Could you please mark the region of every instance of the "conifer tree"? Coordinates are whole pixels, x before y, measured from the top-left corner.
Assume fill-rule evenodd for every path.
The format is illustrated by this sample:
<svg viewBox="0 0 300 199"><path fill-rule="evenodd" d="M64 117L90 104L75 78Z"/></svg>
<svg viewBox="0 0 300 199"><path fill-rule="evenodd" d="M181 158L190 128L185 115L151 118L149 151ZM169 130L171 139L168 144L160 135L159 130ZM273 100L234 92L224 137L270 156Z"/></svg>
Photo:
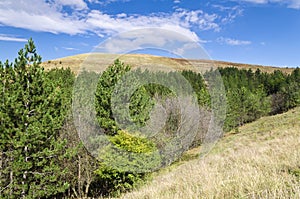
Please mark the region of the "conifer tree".
<svg viewBox="0 0 300 199"><path fill-rule="evenodd" d="M58 139L58 131L62 125L66 112L61 95L61 91L59 87L55 87L46 77L44 70L40 65L41 61L41 57L36 53L34 42L30 39L23 49L19 51L18 56L15 60L13 67L8 62L4 68L1 64L1 86L2 90L1 95L1 119L0 127L1 135L1 155L5 153L5 157L0 160L6 163L2 169L3 175L0 177L1 187L0 193L1 197L16 198L39 198L52 196L65 191L68 186L68 184L60 179L64 172L60 166L60 162L65 154L64 145L64 141Z"/></svg>
<svg viewBox="0 0 300 199"><path fill-rule="evenodd" d="M106 134L113 135L117 133L115 132L119 129L118 128L113 116L111 104L111 97L115 86L120 79L124 74L130 70L130 66L126 65L118 60L116 60L113 65L109 66L102 74L98 82L97 91L96 89L95 97L95 101L96 115L99 125L104 129Z"/></svg>

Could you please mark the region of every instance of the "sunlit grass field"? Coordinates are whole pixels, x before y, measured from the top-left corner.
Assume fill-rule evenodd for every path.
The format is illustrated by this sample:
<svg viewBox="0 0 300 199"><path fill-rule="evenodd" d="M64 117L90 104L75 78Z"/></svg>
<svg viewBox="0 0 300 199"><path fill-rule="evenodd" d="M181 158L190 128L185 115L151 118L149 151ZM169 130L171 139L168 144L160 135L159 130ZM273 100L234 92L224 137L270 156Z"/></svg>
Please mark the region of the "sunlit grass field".
<svg viewBox="0 0 300 199"><path fill-rule="evenodd" d="M259 68L263 72L271 73L275 70L280 70L284 73L291 73L293 70L293 68L283 68L267 66L245 64L239 63L234 63L221 61L207 60L198 60L176 59L165 57L141 54L128 54L122 55L110 54L92 53L90 54L81 54L43 62L42 65L47 70L55 68L69 68L77 74L84 68L89 71L100 72L104 71L106 67L113 63L115 59L119 59L123 62L130 65L134 68L138 67L144 69L159 71L163 71L176 70L180 71L185 70L191 70L197 72L203 72L211 69L212 68L216 69L218 67L224 68L225 67L235 67L239 69L250 69L254 71Z"/></svg>
<svg viewBox="0 0 300 199"><path fill-rule="evenodd" d="M153 180L149 181L143 186L129 193L121 195L121 198L132 199L141 198L148 199L175 199L208 198L300 198L300 108L296 108L286 113L278 115L262 118L257 121L241 127L236 131L228 133L218 142L212 151L204 157L178 163L170 168L165 169L154 175ZM187 157L194 155L199 150L195 149L186 154Z"/></svg>

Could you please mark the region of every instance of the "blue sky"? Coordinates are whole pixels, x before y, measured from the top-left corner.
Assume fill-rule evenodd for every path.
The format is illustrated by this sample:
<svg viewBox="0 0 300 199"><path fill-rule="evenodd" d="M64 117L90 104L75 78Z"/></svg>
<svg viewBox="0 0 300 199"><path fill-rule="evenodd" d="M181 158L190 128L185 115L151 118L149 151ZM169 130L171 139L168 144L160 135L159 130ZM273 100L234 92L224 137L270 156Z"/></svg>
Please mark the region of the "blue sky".
<svg viewBox="0 0 300 199"><path fill-rule="evenodd" d="M140 45L141 42L128 37L124 33L137 30L134 34L144 34L149 36L140 38L145 40L149 43L156 43L178 38L169 34L156 34L152 31L148 34L141 30L149 28L156 28L175 32L184 36L205 49L211 59L244 63L278 66L300 66L300 0L213 0L207 1L199 0L63 0L1 0L0 5L0 61L8 59L12 61L17 55L17 51L24 46L27 39L33 38L44 61L71 55L91 52L95 47L113 37L123 34L123 39L126 37L126 43L124 39L119 45L127 45L125 49L130 49L130 45ZM192 45L183 43L177 43L177 53L187 50L193 51ZM138 52L166 55L160 51L146 50ZM109 46L110 52L117 53L120 46ZM200 59L202 56L193 56Z"/></svg>

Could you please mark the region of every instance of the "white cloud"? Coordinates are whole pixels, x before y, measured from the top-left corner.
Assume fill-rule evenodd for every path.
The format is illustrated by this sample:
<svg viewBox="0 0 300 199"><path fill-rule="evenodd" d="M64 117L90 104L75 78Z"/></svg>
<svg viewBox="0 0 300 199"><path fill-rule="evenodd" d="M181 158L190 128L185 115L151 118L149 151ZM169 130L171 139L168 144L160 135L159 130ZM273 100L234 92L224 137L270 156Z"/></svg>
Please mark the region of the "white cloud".
<svg viewBox="0 0 300 199"><path fill-rule="evenodd" d="M204 41L194 40L194 38L188 36L176 31L167 29L159 28L144 28L142 29L137 29L132 31L120 33L110 38L102 43L98 46L96 46L95 52L107 53L120 54L126 54L136 52L136 50L149 49L154 49L161 50L167 52L171 54L179 55L180 57L192 59L209 59L209 57L204 49L199 44L199 42L206 42Z"/></svg>
<svg viewBox="0 0 300 199"><path fill-rule="evenodd" d="M179 8L175 9L172 13L154 13L146 15L120 13L112 15L104 13L99 10L93 10L89 8L87 3L110 3L114 1L130 1L128 0L110 0L106 1L96 0L48 0L47 2L42 0L24 0L20 1L10 0L0 1L0 25L22 28L35 31L45 32L49 32L57 34L62 33L73 35L82 34L96 34L101 37L117 35L121 33L122 36L117 38L110 42L106 42L104 47L106 52L116 53L125 51L134 47L138 48L141 47L150 46L163 49L171 46L173 52L186 56L192 55L192 52L195 52L193 56L206 55L201 48L195 44L208 42L200 38L192 29L218 31L221 29L220 25L233 20L238 14L239 8L237 7L223 10L226 16L221 16L213 13L209 14L202 10L190 10ZM251 41L243 41L226 38L219 38L218 42L233 45L250 45ZM77 50L65 46L64 50ZM67 13L65 7L69 7ZM130 34L126 35L129 30ZM155 32L153 28L157 28ZM24 41L20 38L19 41Z"/></svg>
<svg viewBox="0 0 300 199"><path fill-rule="evenodd" d="M300 9L300 0L238 0L241 2L246 2L258 4L276 3L284 4L285 5L290 8L299 9Z"/></svg>
<svg viewBox="0 0 300 199"><path fill-rule="evenodd" d="M168 25L179 26L184 28L188 28L194 25L198 26L202 30L219 30L220 28L218 24L214 21L218 18L215 14L209 15L200 10L194 11L178 10L171 14L162 13L158 14L152 14L147 16L141 15L134 15L128 16L124 19L124 15L114 16L103 13L99 11L93 10L88 15L87 22L96 27L101 28L105 30L119 31L118 30L122 31L130 29L146 27L159 27Z"/></svg>
<svg viewBox="0 0 300 199"><path fill-rule="evenodd" d="M225 12L226 14L226 16L222 18L222 20L223 24L230 23L231 23L238 17L243 15L243 11L245 11L239 6L228 7L220 5L213 5L214 8L216 8L222 12Z"/></svg>
<svg viewBox="0 0 300 199"><path fill-rule="evenodd" d="M90 3L93 3L105 5L116 2L120 1L123 2L127 2L131 0L86 0Z"/></svg>
<svg viewBox="0 0 300 199"><path fill-rule="evenodd" d="M22 28L35 31L56 33L54 34L64 33L72 35L94 33L102 37L130 30L154 27L173 30L192 38L196 41L202 41L191 28L195 28L196 27L201 30L207 30L220 31L221 18L216 14L208 14L201 10L195 10L177 9L172 13L161 13L145 15L129 15L124 13L120 13L115 15L110 15L97 10L92 10L88 8L86 2L95 3L104 2L105 1L93 0L88 0L85 2L84 0L50 0L46 1L38 0L25 0L21 1L7 0L0 3L0 24L13 27ZM69 12L65 12L64 6L70 7ZM115 1L117 0L109 0L109 2ZM127 0L119 0L122 1L129 1Z"/></svg>
<svg viewBox="0 0 300 199"><path fill-rule="evenodd" d="M87 2L96 4L101 2L99 1L101 0L87 0Z"/></svg>
<svg viewBox="0 0 300 199"><path fill-rule="evenodd" d="M69 6L77 10L81 10L88 9L87 4L83 1L85 0L55 0L55 3L59 5L65 6Z"/></svg>
<svg viewBox="0 0 300 199"><path fill-rule="evenodd" d="M76 51L80 49L69 47L62 47L63 49L71 51Z"/></svg>
<svg viewBox="0 0 300 199"><path fill-rule="evenodd" d="M175 0L173 2L176 4L178 4L182 1L178 0Z"/></svg>
<svg viewBox="0 0 300 199"><path fill-rule="evenodd" d="M268 2L268 0L239 0L241 1L253 3L260 4L264 4Z"/></svg>
<svg viewBox="0 0 300 199"><path fill-rule="evenodd" d="M20 38L12 36L1 34L0 35L0 41L7 41L22 42L26 42L29 40L22 38Z"/></svg>
<svg viewBox="0 0 300 199"><path fill-rule="evenodd" d="M290 4L288 5L288 7L296 9L300 9L300 0L294 0L290 1Z"/></svg>
<svg viewBox="0 0 300 199"><path fill-rule="evenodd" d="M260 42L260 45L265 46L266 44L266 42Z"/></svg>
<svg viewBox="0 0 300 199"><path fill-rule="evenodd" d="M91 29L96 30L100 30L101 34L110 34L144 28L154 27L158 27L172 30L186 34L192 37L196 40L199 40L196 34L189 29L193 26L198 26L202 30L213 30L218 31L220 28L215 21L217 17L214 15L209 15L200 10L194 11L178 10L171 14L166 14L162 13L158 14L153 14L148 16L138 15L133 15L129 16L122 14L115 16L105 14L99 11L93 10L88 14L86 23L90 25Z"/></svg>
<svg viewBox="0 0 300 199"><path fill-rule="evenodd" d="M221 44L225 44L234 46L245 45L249 45L253 42L245 40L240 40L229 38L219 37L217 40L217 42Z"/></svg>
<svg viewBox="0 0 300 199"><path fill-rule="evenodd" d="M119 13L121 14L117 14L116 17L119 18L126 18L127 16L127 14L125 13Z"/></svg>
<svg viewBox="0 0 300 199"><path fill-rule="evenodd" d="M144 28L142 29L137 29L130 31L121 33L112 37L112 38L104 42L100 47L100 51L104 52L115 53L127 53L127 51L137 50L143 48L159 48L164 49L168 46L175 46L179 43L192 43L192 42L196 43L198 38L194 36L183 34L175 30L171 30L167 28Z"/></svg>
<svg viewBox="0 0 300 199"><path fill-rule="evenodd" d="M216 14L208 14L204 12L201 10L194 10L190 11L185 9L181 9L179 8L173 14L173 18L181 23L181 24L187 26L185 27L198 26L199 29L204 30L211 30L218 31L220 30L220 26L219 25L216 21L218 20L219 16Z"/></svg>
<svg viewBox="0 0 300 199"><path fill-rule="evenodd" d="M14 27L27 29L35 31L39 31L55 33L65 33L73 35L86 32L87 25L85 24L84 20L80 20L77 16L68 15L58 10L58 4L48 3L39 0L23 1L18 1L8 0L0 4L0 24Z"/></svg>

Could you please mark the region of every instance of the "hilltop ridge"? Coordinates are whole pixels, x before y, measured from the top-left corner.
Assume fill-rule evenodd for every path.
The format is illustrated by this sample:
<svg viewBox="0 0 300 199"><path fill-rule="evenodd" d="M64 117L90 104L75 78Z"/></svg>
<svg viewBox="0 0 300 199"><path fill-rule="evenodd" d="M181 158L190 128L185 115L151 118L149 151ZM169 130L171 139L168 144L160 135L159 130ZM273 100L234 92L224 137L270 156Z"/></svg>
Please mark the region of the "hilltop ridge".
<svg viewBox="0 0 300 199"><path fill-rule="evenodd" d="M121 55L113 54L91 53L85 54L80 54L47 61L42 63L42 66L46 69L61 68L66 68L70 67L71 70L77 74L80 69L88 67L89 70L93 70L97 72L101 72L103 70L108 66L113 63L114 60L118 58L126 64L128 64L134 67L139 67L146 68L151 70L155 67L156 70L164 70L168 68L175 70L193 70L204 71L219 67L223 68L228 67L235 67L241 69L250 69L254 70L259 69L263 72L272 72L275 70L279 70L283 72L288 74L292 72L293 68L285 68L270 66L257 65L241 63L236 63L223 61L207 60L185 59L164 57L151 55L141 54L129 54Z"/></svg>

